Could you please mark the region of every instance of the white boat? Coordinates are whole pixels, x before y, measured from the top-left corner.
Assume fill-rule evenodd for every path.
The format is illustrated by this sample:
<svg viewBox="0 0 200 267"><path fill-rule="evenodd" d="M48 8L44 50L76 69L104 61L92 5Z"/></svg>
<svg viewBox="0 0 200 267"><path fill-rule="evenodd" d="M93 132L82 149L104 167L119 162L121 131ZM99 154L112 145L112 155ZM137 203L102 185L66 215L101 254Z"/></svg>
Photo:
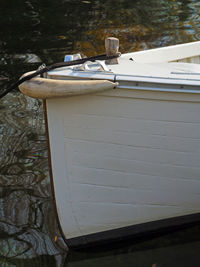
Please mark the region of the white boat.
<svg viewBox="0 0 200 267"><path fill-rule="evenodd" d="M200 42L189 43L121 55L116 64L102 62L86 63L82 66L67 67L51 71L47 74L47 78L35 78L22 84L19 89L27 95L44 99L45 112L47 119L53 187L58 216L61 228L68 245L73 247L104 242L147 233L171 227L179 227L200 221L200 68ZM75 91L69 89L73 86Z"/></svg>

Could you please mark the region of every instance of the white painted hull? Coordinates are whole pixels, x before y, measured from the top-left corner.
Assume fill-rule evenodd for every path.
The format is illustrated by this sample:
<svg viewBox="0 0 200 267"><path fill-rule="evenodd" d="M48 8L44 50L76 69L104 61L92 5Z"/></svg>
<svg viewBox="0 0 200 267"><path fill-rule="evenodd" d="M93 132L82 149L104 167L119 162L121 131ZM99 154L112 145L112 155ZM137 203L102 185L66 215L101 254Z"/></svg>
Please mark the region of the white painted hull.
<svg viewBox="0 0 200 267"><path fill-rule="evenodd" d="M127 76L121 74L118 88L103 92L79 96L47 99L46 104L54 190L59 220L66 239L71 239L101 232L189 214L199 213L200 205L200 93L198 82L185 76L184 86L180 76L173 78L173 73L169 81L164 81L160 71L160 78L153 78L149 75L148 84L143 76L136 76L139 82L133 82L131 86L127 85ZM200 42L193 44L122 55L122 64L124 59L131 57L138 62L156 62L179 61L200 63L199 56ZM112 80L113 75L108 73L104 78ZM62 71L58 75L58 79L64 79ZM80 71L83 80L88 74ZM92 78L100 78L96 73ZM55 80L56 73L51 73ZM162 59L157 58L165 53ZM160 83L164 84L159 88ZM130 71L129 66L126 71Z"/></svg>
<svg viewBox="0 0 200 267"><path fill-rule="evenodd" d="M177 94L162 92L158 93L152 92L139 92L128 90L118 90L108 93L103 93L96 95L88 95L72 98L47 100L47 109L52 157L52 165L56 200L60 222L66 238L71 238L151 221L199 212L200 202L200 115L200 95Z"/></svg>

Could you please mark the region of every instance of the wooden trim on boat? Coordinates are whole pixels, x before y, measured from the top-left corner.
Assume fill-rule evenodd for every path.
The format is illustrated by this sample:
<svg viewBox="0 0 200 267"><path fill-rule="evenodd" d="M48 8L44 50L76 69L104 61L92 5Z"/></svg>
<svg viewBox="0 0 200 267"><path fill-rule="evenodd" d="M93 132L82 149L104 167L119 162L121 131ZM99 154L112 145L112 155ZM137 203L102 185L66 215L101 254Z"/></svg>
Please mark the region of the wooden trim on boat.
<svg viewBox="0 0 200 267"><path fill-rule="evenodd" d="M99 92L112 89L116 87L117 85L118 84L107 80L59 80L44 78L36 77L22 83L19 87L20 91L24 94L33 98L38 98L42 99L62 97L66 97L70 96L86 94ZM31 72L24 74L27 75L33 73Z"/></svg>
<svg viewBox="0 0 200 267"><path fill-rule="evenodd" d="M149 222L131 226L101 232L73 238L65 240L69 248L80 250L78 249L85 249L97 246L104 246L107 244L114 242L120 242L129 240L133 239L134 241L138 241L147 238L151 238L157 235L166 234L172 231L179 230L193 226L194 226L200 223L200 213L193 214L181 216Z"/></svg>

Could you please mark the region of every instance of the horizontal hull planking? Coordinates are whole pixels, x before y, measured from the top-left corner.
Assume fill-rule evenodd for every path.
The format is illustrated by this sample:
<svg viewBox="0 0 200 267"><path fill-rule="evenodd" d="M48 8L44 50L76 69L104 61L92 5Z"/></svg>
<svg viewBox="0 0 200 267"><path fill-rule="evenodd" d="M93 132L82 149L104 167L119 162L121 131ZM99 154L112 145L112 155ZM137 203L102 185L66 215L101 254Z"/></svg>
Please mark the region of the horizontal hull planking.
<svg viewBox="0 0 200 267"><path fill-rule="evenodd" d="M162 92L156 92L156 98L154 92L136 92L129 90L118 89L107 93L101 93L94 95L86 95L73 98L53 99L47 99L47 108L54 186L59 219L66 239L70 239L120 228L199 212L200 200L200 169L199 165L200 151L200 121L199 117L200 109L200 95L190 94L176 94L176 98L172 100L172 93ZM137 98L133 94L137 93Z"/></svg>

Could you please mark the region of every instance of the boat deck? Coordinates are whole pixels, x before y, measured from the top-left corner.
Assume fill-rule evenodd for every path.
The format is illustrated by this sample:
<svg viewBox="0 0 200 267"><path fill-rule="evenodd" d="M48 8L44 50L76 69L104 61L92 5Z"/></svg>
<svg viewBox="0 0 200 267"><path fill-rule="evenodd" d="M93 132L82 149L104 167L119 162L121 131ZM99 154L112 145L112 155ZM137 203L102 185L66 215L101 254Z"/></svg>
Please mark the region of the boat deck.
<svg viewBox="0 0 200 267"><path fill-rule="evenodd" d="M55 79L99 79L105 80L105 79L119 83L118 88L132 89L145 90L151 90L183 92L189 92L200 93L200 64L185 63L179 62L181 63L170 62L172 63L138 63L123 57L119 59L119 64L115 65L107 65L108 69L107 71L102 71L98 70L98 65L92 62L88 63L88 70L81 70L77 67L67 67L52 71L48 72L48 77Z"/></svg>

